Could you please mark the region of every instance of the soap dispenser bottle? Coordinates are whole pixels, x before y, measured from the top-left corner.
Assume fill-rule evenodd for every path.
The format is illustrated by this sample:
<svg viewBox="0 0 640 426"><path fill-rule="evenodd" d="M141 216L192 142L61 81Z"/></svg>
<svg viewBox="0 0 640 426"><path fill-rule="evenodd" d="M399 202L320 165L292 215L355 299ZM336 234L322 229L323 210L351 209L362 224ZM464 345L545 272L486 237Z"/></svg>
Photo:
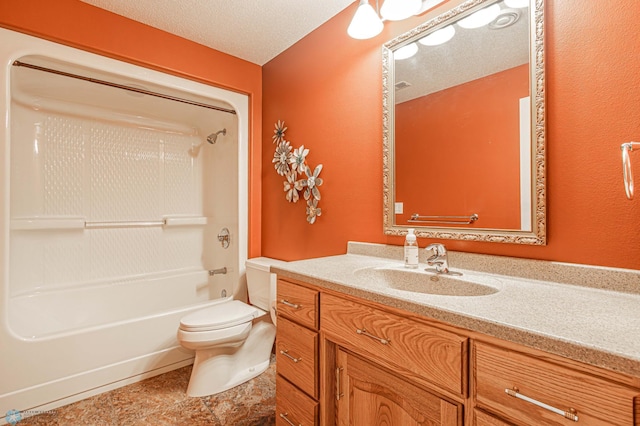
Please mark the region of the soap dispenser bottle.
<svg viewBox="0 0 640 426"><path fill-rule="evenodd" d="M405 239L404 248L404 253L405 267L414 269L418 268L419 258L419 248L417 243L416 236L413 228L409 228Z"/></svg>

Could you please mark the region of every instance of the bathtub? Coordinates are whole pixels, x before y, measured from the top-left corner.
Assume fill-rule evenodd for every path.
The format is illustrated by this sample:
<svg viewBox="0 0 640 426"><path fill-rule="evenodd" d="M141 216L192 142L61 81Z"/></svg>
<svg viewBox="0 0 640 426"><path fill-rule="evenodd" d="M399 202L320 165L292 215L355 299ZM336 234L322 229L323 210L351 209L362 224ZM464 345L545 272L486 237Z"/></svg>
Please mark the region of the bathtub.
<svg viewBox="0 0 640 426"><path fill-rule="evenodd" d="M11 350L15 355L13 361L3 349L3 376L6 382L21 382L24 388L2 395L5 410L49 409L193 363L193 352L182 349L176 339L177 326L181 317L198 309L225 301L229 297L210 300L208 293L208 273L204 271L174 276L117 285L118 289L108 289L98 286L91 289L72 289L16 298L9 305L9 324L12 335Z"/></svg>
<svg viewBox="0 0 640 426"><path fill-rule="evenodd" d="M180 347L175 337L181 316L233 298L246 299L244 264L247 257L248 207L248 96L153 71L0 28L0 92L3 121L0 137L0 242L0 419L10 410L47 410L190 364L194 354ZM124 91L35 69L18 69L15 61L135 88L141 92ZM206 144L206 135L225 128L227 133L213 145ZM231 236L227 249L217 235L225 228ZM186 103L153 96L154 92L192 102ZM225 266L226 274L209 274Z"/></svg>
<svg viewBox="0 0 640 426"><path fill-rule="evenodd" d="M208 271L194 271L194 272L165 276L146 277L92 286L80 286L19 296L11 298L9 305L9 325L12 331L22 339L34 341L60 339L78 333L98 332L107 327L119 326L123 328L135 322L150 321L160 316L169 316L182 315L195 309L217 303L222 291L226 291L223 285L210 286ZM173 346L178 345L173 341Z"/></svg>

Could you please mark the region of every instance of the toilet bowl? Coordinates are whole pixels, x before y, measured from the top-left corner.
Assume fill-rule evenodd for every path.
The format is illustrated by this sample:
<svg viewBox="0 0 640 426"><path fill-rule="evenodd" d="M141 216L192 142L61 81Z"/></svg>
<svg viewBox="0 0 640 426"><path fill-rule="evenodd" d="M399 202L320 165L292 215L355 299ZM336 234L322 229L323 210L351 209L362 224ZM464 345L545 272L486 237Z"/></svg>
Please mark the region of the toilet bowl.
<svg viewBox="0 0 640 426"><path fill-rule="evenodd" d="M276 276L270 272L270 265L284 262L263 257L246 260L247 289L251 305L237 300L228 300L190 314L181 319L177 337L182 347L195 351L195 358L187 391L188 395L194 397L216 394L245 382L265 371L269 366L272 349L275 338L275 313L273 307L275 303Z"/></svg>

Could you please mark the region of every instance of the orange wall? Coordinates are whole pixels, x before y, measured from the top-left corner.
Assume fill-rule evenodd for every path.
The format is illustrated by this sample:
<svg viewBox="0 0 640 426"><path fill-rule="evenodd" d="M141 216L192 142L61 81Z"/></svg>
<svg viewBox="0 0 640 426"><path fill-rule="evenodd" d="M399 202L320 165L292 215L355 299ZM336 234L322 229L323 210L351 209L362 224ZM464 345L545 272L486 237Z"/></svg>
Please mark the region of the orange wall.
<svg viewBox="0 0 640 426"><path fill-rule="evenodd" d="M0 5L0 26L23 32L137 64L251 95L251 161L250 254L292 259L344 253L347 240L402 244L401 238L382 235L381 74L380 44L416 25L435 13L397 23L387 23L382 35L368 41L351 40L345 33L356 3L262 68L75 0L1 0ZM640 138L640 60L633 49L640 44L640 32L636 30L640 15L636 0L612 2L586 2L579 0L546 0L547 137L547 224L548 246L540 247L454 241L444 241L454 250L640 269L640 195L632 202L625 200L620 169L620 143ZM295 147L303 144L310 149L310 164L324 163L321 207L324 213L314 225L307 225L303 202L291 205L285 201L282 182L271 164L273 122L283 118L289 127L287 137ZM640 171L640 154L632 153L634 167ZM420 239L421 247L431 241Z"/></svg>
<svg viewBox="0 0 640 426"><path fill-rule="evenodd" d="M247 94L250 98L250 213L250 229L249 256L260 256L261 220L261 185L260 181L262 124L262 67L139 23L76 0L1 0L0 5L0 26L135 64L216 86Z"/></svg>
<svg viewBox="0 0 640 426"><path fill-rule="evenodd" d="M347 37L346 29L356 7L355 1L350 7L263 67L263 171L262 254L287 260L344 253L347 240L402 244L402 238L384 236L382 230L382 200L381 43L409 29L435 13L397 23L387 23L382 34L371 40L358 41ZM588 264L640 269L640 194L633 202L625 199L621 176L620 143L640 139L640 60L637 51L640 41L640 8L635 0L611 2L572 0L546 0L547 190L547 246L534 246L458 241L444 241L453 250ZM323 163L322 215L313 226L306 223L303 202L291 205L284 198L282 178L276 174L271 163L274 146L271 141L273 125L280 118L290 127L286 137L295 146L303 144L310 149L309 159L312 164ZM640 179L640 153L632 153L636 179ZM424 183L417 183L415 190L426 192ZM424 246L432 241L419 238L419 245Z"/></svg>
<svg viewBox="0 0 640 426"><path fill-rule="evenodd" d="M519 99L529 96L529 65L522 65L449 88L397 104L395 115L395 163L403 166L395 168L395 201L403 203L404 212L395 216L397 224L407 225L412 214L435 216L469 216L476 213L480 219L471 226L478 228L520 229L520 110ZM414 188L417 182L428 186L428 196Z"/></svg>

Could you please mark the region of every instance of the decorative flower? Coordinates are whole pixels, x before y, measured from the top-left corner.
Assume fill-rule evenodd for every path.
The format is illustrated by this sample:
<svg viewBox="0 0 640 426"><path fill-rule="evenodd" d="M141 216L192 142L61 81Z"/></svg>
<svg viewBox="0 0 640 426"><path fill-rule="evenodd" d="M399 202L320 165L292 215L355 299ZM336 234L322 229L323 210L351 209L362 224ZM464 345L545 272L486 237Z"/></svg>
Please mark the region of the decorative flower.
<svg viewBox="0 0 640 426"><path fill-rule="evenodd" d="M319 188L323 183L323 179L318 177L324 165L320 164L313 170L308 166L306 158L310 151L302 145L298 149L293 149L290 142L285 140L285 133L287 129L284 121L278 120L275 126L274 134L272 138L276 146L272 162L278 174L287 178L283 183L286 200L293 204L300 199L300 191L304 190L304 197L307 201L306 206L307 222L311 224L315 223L317 217L321 216L321 210L318 206L318 202L321 197ZM304 174L306 174L306 178L297 180L298 176Z"/></svg>
<svg viewBox="0 0 640 426"><path fill-rule="evenodd" d="M306 214L307 212L307 220L310 224L314 223L317 217L321 216L321 208L317 207L317 205L318 201L316 199L312 199L307 201Z"/></svg>
<svg viewBox="0 0 640 426"><path fill-rule="evenodd" d="M303 144L298 149L294 149L292 153L289 158L289 162L293 171L297 171L298 173L302 173L306 157L309 153L309 149L305 149Z"/></svg>
<svg viewBox="0 0 640 426"><path fill-rule="evenodd" d="M287 175L290 171L288 160L292 148L289 141L282 140L276 148L272 162L275 163L274 167L279 175L283 176Z"/></svg>
<svg viewBox="0 0 640 426"><path fill-rule="evenodd" d="M278 144L283 141L285 136L285 132L288 128L284 126L285 122L283 121L278 120L278 121L275 125L274 135L272 136L273 142L274 143L278 143Z"/></svg>
<svg viewBox="0 0 640 426"><path fill-rule="evenodd" d="M311 173L311 169L305 165L304 167L304 171L308 178L301 180L302 184L306 187L304 194L305 201L309 199L313 194L313 199L320 200L321 196L318 187L322 185L323 179L319 177L319 175L322 169L322 164L319 164L315 169L313 173Z"/></svg>
<svg viewBox="0 0 640 426"><path fill-rule="evenodd" d="M297 202L299 198L299 191L303 189L302 181L296 181L297 173L293 170L286 175L287 179L284 183L284 190L286 193L286 197L287 201L292 202Z"/></svg>

